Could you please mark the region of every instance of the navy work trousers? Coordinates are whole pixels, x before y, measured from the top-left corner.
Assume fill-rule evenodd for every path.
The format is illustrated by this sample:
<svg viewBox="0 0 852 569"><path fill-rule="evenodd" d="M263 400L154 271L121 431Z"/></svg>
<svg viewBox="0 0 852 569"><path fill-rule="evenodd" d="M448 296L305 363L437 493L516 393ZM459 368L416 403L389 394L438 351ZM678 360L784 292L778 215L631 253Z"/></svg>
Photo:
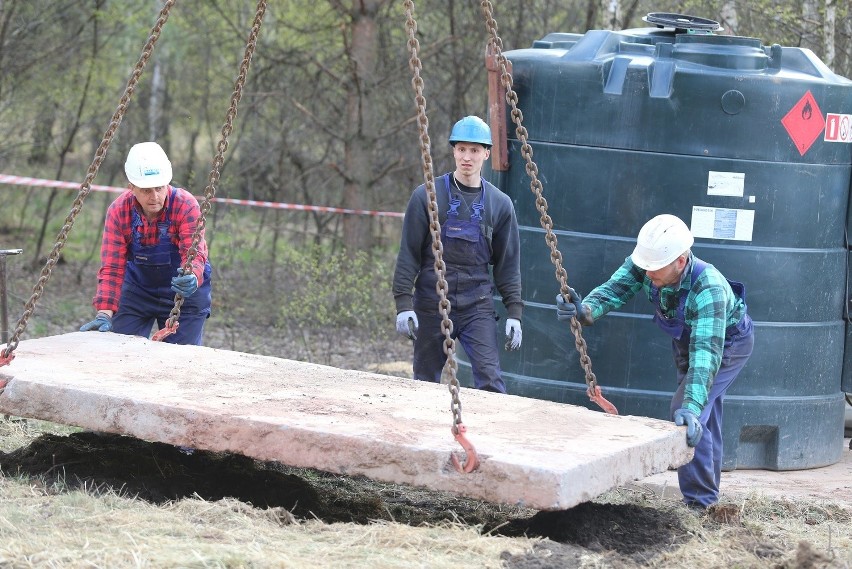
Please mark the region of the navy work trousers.
<svg viewBox="0 0 852 569"><path fill-rule="evenodd" d="M723 451L722 428L724 395L736 378L748 360L752 352L754 343L754 334L735 337L731 344L725 346L720 369L716 375L708 395L708 400L699 418L703 428L703 435L695 449L693 460L678 469L678 480L685 504L707 507L718 502ZM677 374L678 386L671 403L671 417L683 405L685 368L679 368ZM672 342L676 361L688 361L688 353L683 353L677 342Z"/></svg>
<svg viewBox="0 0 852 569"><path fill-rule="evenodd" d="M122 288L119 308L112 320L114 333L150 337L155 321L159 329L163 328L174 305L174 294L169 290L167 295L164 291L153 292L131 283L125 282ZM189 298L185 298L178 321L178 330L164 339L166 343L193 345L201 345L204 325L210 314L210 286L208 281Z"/></svg>
<svg viewBox="0 0 852 569"><path fill-rule="evenodd" d="M453 327L452 337L460 342L471 363L473 380L476 388L495 392L506 393L506 388L501 376L493 302L489 296L487 303L479 303L461 310L452 309L451 316ZM413 371L415 379L426 381L440 382L442 371L447 357L444 351L444 336L441 330L442 317L434 312L428 313L417 310L418 324L417 338L414 343Z"/></svg>

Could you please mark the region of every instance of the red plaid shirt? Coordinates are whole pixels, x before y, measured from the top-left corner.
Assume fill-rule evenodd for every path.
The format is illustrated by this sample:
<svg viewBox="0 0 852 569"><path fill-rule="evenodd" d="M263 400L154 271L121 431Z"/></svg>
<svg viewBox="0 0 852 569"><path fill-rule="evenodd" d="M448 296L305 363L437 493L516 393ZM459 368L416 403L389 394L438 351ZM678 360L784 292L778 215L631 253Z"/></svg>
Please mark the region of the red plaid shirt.
<svg viewBox="0 0 852 569"><path fill-rule="evenodd" d="M155 245L159 239L157 222L165 219L170 210L171 225L169 231L173 243L178 247L183 265L185 263L200 212L200 207L195 197L184 189L174 188L174 204L170 190L163 209L156 220L149 222L138 205L132 191L128 190L119 196L108 208L105 221L101 251L101 266L98 272L98 287L92 304L96 310L118 310L121 290L129 254L129 247L132 236L132 208L137 208L142 219L141 234L142 244L146 246ZM208 254L203 230L191 268L198 280L199 287L203 282L203 273Z"/></svg>

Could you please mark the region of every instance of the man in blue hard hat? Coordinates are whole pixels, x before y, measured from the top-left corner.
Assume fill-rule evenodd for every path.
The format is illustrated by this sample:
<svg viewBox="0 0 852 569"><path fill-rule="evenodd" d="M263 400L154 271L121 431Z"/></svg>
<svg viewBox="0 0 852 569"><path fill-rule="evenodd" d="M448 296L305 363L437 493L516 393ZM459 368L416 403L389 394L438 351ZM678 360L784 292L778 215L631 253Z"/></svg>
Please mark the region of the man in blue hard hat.
<svg viewBox="0 0 852 569"><path fill-rule="evenodd" d="M569 287L570 300L557 295L557 318L567 322L576 317L582 325L590 325L610 311L621 307L642 289L655 308L654 322L671 337L678 384L671 402L670 411L674 423L686 427L687 444L695 449L693 460L678 469L679 485L685 504L696 509L705 509L718 501L723 452L722 423L724 395L744 367L752 352L754 343L753 325L745 302L745 289L742 283L727 280L715 267L694 256L690 250L695 240L690 230L679 217L664 213L651 219L640 230L634 250L608 281L592 290L585 299Z"/></svg>
<svg viewBox="0 0 852 569"><path fill-rule="evenodd" d="M514 207L510 198L481 176L482 165L489 158L492 141L490 127L477 116L466 116L454 124L449 139L454 151L455 170L437 178L435 187L447 286L446 294L451 306L452 336L460 342L471 363L474 386L479 389L502 393L507 392L500 369L493 291L495 287L507 311L505 330L507 350L519 350L522 339L521 320L522 314L519 231ZM428 205L429 197L424 184L414 190L406 210L393 282L393 293L397 311L396 330L414 341L413 371L415 379L439 383L446 358L436 286L437 280Z"/></svg>

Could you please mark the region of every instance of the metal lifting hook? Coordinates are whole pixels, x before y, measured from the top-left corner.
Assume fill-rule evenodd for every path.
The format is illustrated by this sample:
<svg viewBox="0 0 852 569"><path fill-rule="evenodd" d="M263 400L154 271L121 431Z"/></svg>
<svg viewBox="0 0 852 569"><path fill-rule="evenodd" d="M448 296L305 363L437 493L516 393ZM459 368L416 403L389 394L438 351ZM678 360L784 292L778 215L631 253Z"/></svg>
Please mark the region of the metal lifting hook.
<svg viewBox="0 0 852 569"><path fill-rule="evenodd" d="M152 337L152 341L163 341L167 337L172 334L176 333L179 326L179 322L175 320L173 323L166 321L165 326L161 329L156 332Z"/></svg>
<svg viewBox="0 0 852 569"><path fill-rule="evenodd" d="M602 395L601 388L597 385L588 387L587 394L589 396L590 400L598 405L608 414L618 415L617 408Z"/></svg>
<svg viewBox="0 0 852 569"><path fill-rule="evenodd" d="M466 428L461 422L455 426L450 428L456 440L464 449L466 453L466 460L463 467L454 453L451 453L451 460L457 472L462 473L470 473L476 470L480 465L477 453L474 447L466 437Z"/></svg>

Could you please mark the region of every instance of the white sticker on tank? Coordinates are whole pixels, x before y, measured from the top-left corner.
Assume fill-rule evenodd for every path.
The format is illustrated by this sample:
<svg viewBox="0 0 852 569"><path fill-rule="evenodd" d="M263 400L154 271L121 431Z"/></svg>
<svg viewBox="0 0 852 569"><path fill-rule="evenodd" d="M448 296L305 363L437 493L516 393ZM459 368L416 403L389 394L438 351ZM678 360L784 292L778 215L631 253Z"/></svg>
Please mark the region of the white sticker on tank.
<svg viewBox="0 0 852 569"><path fill-rule="evenodd" d="M709 171L708 176L707 195L722 196L743 197L744 193L744 173L736 172L725 172Z"/></svg>
<svg viewBox="0 0 852 569"><path fill-rule="evenodd" d="M691 224L690 228L694 237L699 238L720 239L742 241L751 241L752 237L754 221L754 210L718 208L699 206L693 206Z"/></svg>
<svg viewBox="0 0 852 569"><path fill-rule="evenodd" d="M827 113L825 121L826 122L825 129L824 140L830 142L852 143L852 115L846 114Z"/></svg>

